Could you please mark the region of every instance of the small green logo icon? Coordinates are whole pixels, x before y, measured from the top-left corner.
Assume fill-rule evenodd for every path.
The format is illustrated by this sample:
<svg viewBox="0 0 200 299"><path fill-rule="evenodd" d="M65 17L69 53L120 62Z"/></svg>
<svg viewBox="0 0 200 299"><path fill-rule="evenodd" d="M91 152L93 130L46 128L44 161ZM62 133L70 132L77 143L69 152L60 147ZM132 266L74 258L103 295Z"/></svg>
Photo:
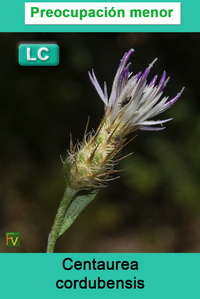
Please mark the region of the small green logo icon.
<svg viewBox="0 0 200 299"><path fill-rule="evenodd" d="M18 232L6 232L6 246L11 247L19 247L20 245L20 233Z"/></svg>

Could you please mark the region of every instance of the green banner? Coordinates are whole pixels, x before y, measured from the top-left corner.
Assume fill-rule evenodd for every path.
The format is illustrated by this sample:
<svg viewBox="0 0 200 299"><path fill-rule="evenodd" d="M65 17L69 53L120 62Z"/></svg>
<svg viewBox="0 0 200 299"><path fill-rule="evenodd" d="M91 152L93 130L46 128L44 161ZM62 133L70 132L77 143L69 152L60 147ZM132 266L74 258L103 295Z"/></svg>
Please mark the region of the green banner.
<svg viewBox="0 0 200 299"><path fill-rule="evenodd" d="M88 10L81 6L87 1L80 1L75 2L69 1L36 1L11 0L0 4L0 31L3 32L134 32L197 32L200 30L199 15L199 1L195 0L191 1L187 0L177 1L127 1L123 5L123 1L92 1L88 0L87 3L95 3L96 9L88 8ZM174 9L174 4L180 4L180 24L177 25L177 20L173 24L173 20L169 26L164 20L176 17L177 13ZM58 24L40 25L42 19L46 17L49 23L55 17L57 23L59 19L63 19L64 24ZM30 25L36 16L42 16L38 24ZM25 7L33 2L33 9L26 13ZM80 18L76 15L75 3L79 6L81 11L78 11ZM27 22L25 15L29 13L32 14L31 21ZM158 18L161 18L165 24L159 25ZM44 3L49 3L54 5L55 9ZM136 3L143 8L138 11ZM37 8L43 2L42 9ZM148 5L154 3L151 10ZM120 9L117 8L118 3L121 3ZM86 23L86 18L91 25ZM158 9L156 5L162 5ZM103 22L102 20L104 16L106 20ZM144 17L144 23L140 20ZM64 5L61 10L60 5ZM124 9L126 5L127 11ZM143 24L137 24L138 22ZM113 25L113 20L115 24Z"/></svg>
<svg viewBox="0 0 200 299"><path fill-rule="evenodd" d="M1 281L1 293L8 298L16 297L20 296L21 299L30 298L78 298L107 298L111 297L120 298L124 295L127 299L132 298L142 299L145 298L165 299L178 297L184 299L191 298L198 298L200 293L199 286L199 276L200 254L96 254L92 253L88 254L75 254L1 254L0 257L2 278Z"/></svg>

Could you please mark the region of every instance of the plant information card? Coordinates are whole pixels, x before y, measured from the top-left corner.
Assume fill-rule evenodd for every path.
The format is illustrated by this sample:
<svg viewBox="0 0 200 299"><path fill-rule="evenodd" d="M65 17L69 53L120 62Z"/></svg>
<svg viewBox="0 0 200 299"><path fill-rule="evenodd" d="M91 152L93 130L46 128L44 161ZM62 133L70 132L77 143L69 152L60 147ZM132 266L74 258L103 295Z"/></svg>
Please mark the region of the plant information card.
<svg viewBox="0 0 200 299"><path fill-rule="evenodd" d="M0 154L0 235L1 292L5 298L94 298L153 298L157 299L180 298L199 298L200 238L199 230L200 224L200 145L199 140L200 126L199 77L200 26L199 13L200 5L197 0L165 1L39 1L10 0L0 5L0 121L1 125Z"/></svg>

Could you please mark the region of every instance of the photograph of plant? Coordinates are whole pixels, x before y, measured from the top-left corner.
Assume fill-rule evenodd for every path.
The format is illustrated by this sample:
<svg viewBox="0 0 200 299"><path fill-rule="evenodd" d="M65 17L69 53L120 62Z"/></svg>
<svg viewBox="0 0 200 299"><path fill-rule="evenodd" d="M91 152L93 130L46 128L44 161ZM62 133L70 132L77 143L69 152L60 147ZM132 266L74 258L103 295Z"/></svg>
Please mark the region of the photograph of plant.
<svg viewBox="0 0 200 299"><path fill-rule="evenodd" d="M1 123L0 158L0 252L199 252L200 248L199 226L200 222L200 188L199 184L200 162L200 146L199 142L200 126L198 92L199 46L200 34L184 33L40 33L8 34L2 33L0 37L2 42L0 75L1 81L0 119ZM20 42L57 43L60 48L60 64L56 67L21 67L17 61L17 48ZM5 232L20 232L20 247L5 247Z"/></svg>
<svg viewBox="0 0 200 299"><path fill-rule="evenodd" d="M166 97L160 99L163 93L164 88L169 80L166 76L165 70L157 84L157 75L154 76L148 84L147 79L151 69L156 59L148 66L144 72L140 72L133 76L129 69L130 64L128 61L134 50L130 49L122 58L113 82L110 97L108 98L107 86L104 81L104 93L102 90L93 71L89 75L90 79L102 100L105 106L105 114L96 132L88 134L86 129L83 142L75 146L71 145L71 149L68 156L63 163L63 172L66 178L67 186L57 214L55 220L52 230L49 236L47 252L53 252L57 238L65 232L84 208L91 202L100 188L106 186L109 181L113 179L112 175L121 171L115 170L114 166L122 159L127 156L117 159L116 157L130 141L127 142L127 135L137 130L160 131L166 128L162 125L172 119L156 120L150 119L168 109L178 100L182 93L183 89L175 97L170 100ZM85 191L82 195L81 191Z"/></svg>

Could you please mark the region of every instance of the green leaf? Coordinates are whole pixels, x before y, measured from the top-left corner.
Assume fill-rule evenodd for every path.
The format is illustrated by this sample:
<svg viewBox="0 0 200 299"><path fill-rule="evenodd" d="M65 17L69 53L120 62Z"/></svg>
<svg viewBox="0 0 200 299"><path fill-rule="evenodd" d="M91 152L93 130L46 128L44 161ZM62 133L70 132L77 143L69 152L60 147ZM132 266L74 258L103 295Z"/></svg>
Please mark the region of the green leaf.
<svg viewBox="0 0 200 299"><path fill-rule="evenodd" d="M61 236L72 224L79 215L86 207L95 197L98 191L98 189L94 189L90 190L87 190L78 192L74 197L72 201L67 208L63 221L62 225L59 231L59 235L57 236Z"/></svg>

